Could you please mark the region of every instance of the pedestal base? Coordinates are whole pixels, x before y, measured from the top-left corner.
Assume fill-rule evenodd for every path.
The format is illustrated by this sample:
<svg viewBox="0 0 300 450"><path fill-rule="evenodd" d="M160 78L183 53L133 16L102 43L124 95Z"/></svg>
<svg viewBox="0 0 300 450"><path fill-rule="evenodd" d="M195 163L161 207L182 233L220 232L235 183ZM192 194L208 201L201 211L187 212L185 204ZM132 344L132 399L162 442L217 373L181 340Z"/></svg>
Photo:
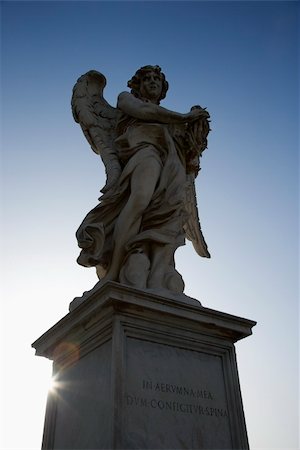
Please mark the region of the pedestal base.
<svg viewBox="0 0 300 450"><path fill-rule="evenodd" d="M83 303L66 316L33 344L37 354L52 359L56 381L56 390L49 393L44 430L43 449L217 449L249 449L248 445L235 356L234 342L249 335L255 322L205 308L196 304L195 300L190 304L113 283L108 283L93 292Z"/></svg>

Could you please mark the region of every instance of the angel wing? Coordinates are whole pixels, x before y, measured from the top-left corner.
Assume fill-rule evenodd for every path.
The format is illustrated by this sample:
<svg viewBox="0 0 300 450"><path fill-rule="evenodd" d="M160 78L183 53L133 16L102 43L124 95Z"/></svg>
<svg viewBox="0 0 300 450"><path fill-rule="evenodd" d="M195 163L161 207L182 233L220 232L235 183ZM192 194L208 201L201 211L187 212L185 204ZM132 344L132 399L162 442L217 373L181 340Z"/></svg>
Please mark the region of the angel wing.
<svg viewBox="0 0 300 450"><path fill-rule="evenodd" d="M185 206L189 217L188 221L184 224L184 229L188 240L192 241L195 250L199 256L204 257L210 258L210 254L208 250L207 245L203 236L199 219L195 188L194 178L194 174L187 175L186 188L186 199Z"/></svg>
<svg viewBox="0 0 300 450"><path fill-rule="evenodd" d="M210 130L209 122L208 118L203 118L187 127L186 138L188 151L187 152L187 173L185 190L186 198L185 205L188 215L188 219L184 226L186 237L192 242L196 252L200 256L210 258L210 254L207 247L201 228L198 211L195 187L195 178L198 174L200 167L199 159L204 151L207 147L207 137ZM201 108L199 105L192 108Z"/></svg>
<svg viewBox="0 0 300 450"><path fill-rule="evenodd" d="M106 101L103 96L103 90L106 84L106 77L98 71L92 70L79 77L73 89L73 93L71 103L74 120L79 123L86 138L94 152L100 155L105 166L106 176L107 177L106 184L100 191L104 193L114 186L120 175L121 171L121 167L114 144L116 136L116 125L120 112Z"/></svg>

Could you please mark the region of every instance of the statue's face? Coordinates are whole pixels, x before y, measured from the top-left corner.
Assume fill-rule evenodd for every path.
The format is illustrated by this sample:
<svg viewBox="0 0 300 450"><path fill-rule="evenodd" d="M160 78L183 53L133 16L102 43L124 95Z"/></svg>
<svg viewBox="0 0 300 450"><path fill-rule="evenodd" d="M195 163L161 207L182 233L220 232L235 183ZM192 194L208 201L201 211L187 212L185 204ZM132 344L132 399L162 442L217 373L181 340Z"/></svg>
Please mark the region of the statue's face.
<svg viewBox="0 0 300 450"><path fill-rule="evenodd" d="M162 80L160 76L156 73L153 71L149 71L144 75L141 81L140 88L140 92L141 96L155 102L160 98L162 90Z"/></svg>

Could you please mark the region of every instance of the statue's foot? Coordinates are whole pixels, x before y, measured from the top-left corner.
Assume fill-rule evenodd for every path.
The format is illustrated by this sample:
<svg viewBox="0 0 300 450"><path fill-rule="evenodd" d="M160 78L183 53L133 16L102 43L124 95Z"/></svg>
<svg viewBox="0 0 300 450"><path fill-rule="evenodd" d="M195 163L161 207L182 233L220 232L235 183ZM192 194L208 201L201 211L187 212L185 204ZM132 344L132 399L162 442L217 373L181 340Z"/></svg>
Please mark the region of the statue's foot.
<svg viewBox="0 0 300 450"><path fill-rule="evenodd" d="M106 276L102 277L96 285L97 286L102 285L106 282L109 281L113 281L118 282L119 280L118 272L117 272L113 270L109 270L105 275Z"/></svg>
<svg viewBox="0 0 300 450"><path fill-rule="evenodd" d="M96 291L106 283L106 282L111 281L118 281L118 277L115 273L114 271L110 270L110 271L106 273L104 277L99 280L91 290L85 291L81 297L75 297L69 306L69 311L71 312L72 311L79 306L86 300L90 297L90 295Z"/></svg>
<svg viewBox="0 0 300 450"><path fill-rule="evenodd" d="M80 297L75 297L71 303L69 305L69 312L71 312L83 303L84 299L84 295L85 293Z"/></svg>
<svg viewBox="0 0 300 450"><path fill-rule="evenodd" d="M79 306L86 300L90 297L90 295L101 287L104 283L104 279L103 279L99 281L98 281L92 289L84 292L83 293L81 297L75 297L71 303L69 305L69 310L70 312L77 308Z"/></svg>

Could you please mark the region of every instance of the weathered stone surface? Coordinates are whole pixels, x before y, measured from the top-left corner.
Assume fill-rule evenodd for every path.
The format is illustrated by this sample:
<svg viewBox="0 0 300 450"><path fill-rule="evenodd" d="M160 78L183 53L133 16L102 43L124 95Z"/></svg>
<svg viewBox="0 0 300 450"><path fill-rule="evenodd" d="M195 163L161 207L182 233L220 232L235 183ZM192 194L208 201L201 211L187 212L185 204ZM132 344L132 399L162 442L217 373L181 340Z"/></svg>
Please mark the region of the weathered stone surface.
<svg viewBox="0 0 300 450"><path fill-rule="evenodd" d="M236 364L234 342L249 335L255 322L205 308L194 301L190 303L109 282L90 293L88 298L36 341L33 345L38 355L53 359L57 386L56 393L49 394L43 445L43 449L236 449L247 449L248 445Z"/></svg>
<svg viewBox="0 0 300 450"><path fill-rule="evenodd" d="M138 288L165 289L176 293L184 291L184 283L180 274L176 271L174 255L178 247L184 245L185 238L191 239L199 256L210 257L201 229L198 214L194 181L200 169L200 157L206 148L209 129L209 113L198 105L191 108L190 112L184 114L161 107L160 102L166 95L169 85L159 66L145 66L138 70L128 83L132 92L123 92L119 95L116 109L109 105L103 97L103 92L106 82L104 75L94 70L88 72L79 78L73 89L72 108L74 118L80 125L92 149L101 156L107 175L107 181L99 204L86 215L76 234L81 252L77 263L87 267L95 266L100 281L115 281Z"/></svg>

